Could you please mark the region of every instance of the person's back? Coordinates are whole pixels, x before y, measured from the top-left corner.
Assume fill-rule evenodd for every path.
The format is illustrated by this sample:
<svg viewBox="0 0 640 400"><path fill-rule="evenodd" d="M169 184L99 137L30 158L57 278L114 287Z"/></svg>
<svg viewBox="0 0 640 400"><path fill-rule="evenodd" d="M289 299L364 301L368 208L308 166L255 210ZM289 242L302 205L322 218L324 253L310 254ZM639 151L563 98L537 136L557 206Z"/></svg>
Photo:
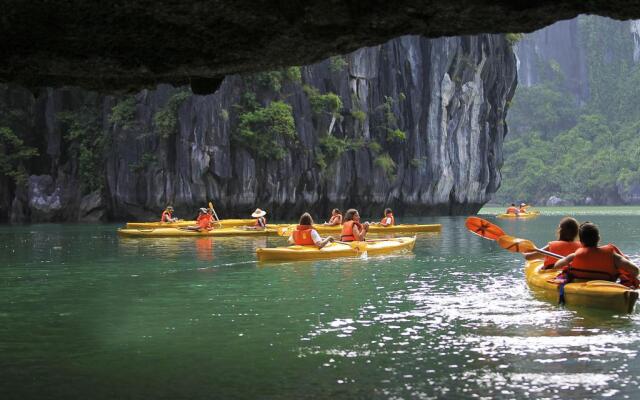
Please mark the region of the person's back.
<svg viewBox="0 0 640 400"><path fill-rule="evenodd" d="M333 242L333 237L328 237L323 240L315 229L313 229L313 220L310 214L305 212L301 217L298 225L289 238L289 243L304 246L315 246L322 249L327 243Z"/></svg>
<svg viewBox="0 0 640 400"><path fill-rule="evenodd" d="M519 211L518 210L515 206L515 203L512 203L510 207L507 208L506 213L509 214L518 214Z"/></svg>
<svg viewBox="0 0 640 400"><path fill-rule="evenodd" d="M601 280L616 281L619 277L623 277L623 283L632 286L637 287L638 281L637 279L639 271L638 267L630 261L613 245L597 246L600 239L598 227L596 225L588 222L581 224L579 231L579 236L582 247L572 254L565 257L555 263L555 268L566 267L563 271L568 275L569 279Z"/></svg>
<svg viewBox="0 0 640 400"><path fill-rule="evenodd" d="M560 222L557 229L557 240L551 241L544 247L542 249L565 257L573 253L581 247L581 243L577 240L579 227L577 221L573 218L569 217L565 217ZM556 258L548 256L544 256L543 268L545 269L552 268L557 260ZM540 253L532 252L525 255L525 259L534 259L543 257Z"/></svg>

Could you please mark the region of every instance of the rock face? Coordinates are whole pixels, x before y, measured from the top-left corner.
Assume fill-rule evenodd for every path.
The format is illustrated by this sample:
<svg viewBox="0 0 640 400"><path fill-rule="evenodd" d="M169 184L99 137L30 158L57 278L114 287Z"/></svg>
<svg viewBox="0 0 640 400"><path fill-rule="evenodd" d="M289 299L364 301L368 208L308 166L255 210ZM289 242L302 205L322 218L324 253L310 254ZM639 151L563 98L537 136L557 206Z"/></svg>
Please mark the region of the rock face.
<svg viewBox="0 0 640 400"><path fill-rule="evenodd" d="M560 21L542 29L525 35L524 39L518 42L514 49L518 62L518 84L527 87L540 83L544 80L545 69L553 62L563 73L567 92L575 97L578 101L583 103L588 100L589 94L587 63L585 55L585 49L581 42L582 38L578 18L564 21Z"/></svg>
<svg viewBox="0 0 640 400"><path fill-rule="evenodd" d="M10 86L0 90L0 101L5 108L27 110L14 128L31 145L39 148L40 156L25 163L31 176L25 189L5 178L1 179L0 218L4 220L33 221L157 218L164 205L172 204L180 217L192 217L190 212L212 200L221 217L246 216L256 207L267 208L271 217L291 218L308 209L318 217L324 217L332 207L358 207L365 216L378 216L387 205L401 214L459 214L477 211L499 187L507 104L515 89L516 67L514 54L502 34L433 39L408 36L298 69L248 76L228 76L214 95L182 95L182 90L163 85L152 91L143 90L132 98L101 96L78 89L48 89L35 99L26 90ZM239 136L240 124L249 118L246 104L252 101L259 111L278 100L291 107L296 137L276 136L270 144L256 148L254 142ZM264 150L283 149L282 157L264 156ZM91 165L92 156L100 148L99 162ZM330 93L338 95L342 106L336 107ZM76 120L63 117L74 112Z"/></svg>
<svg viewBox="0 0 640 400"><path fill-rule="evenodd" d="M207 94L215 91L227 74L256 72L288 65L300 65L318 61L329 56L353 51L364 46L378 45L401 35L416 34L432 37L505 32L530 32L560 20L569 19L581 14L597 14L619 19L640 18L640 4L636 1L606 0L577 1L573 0L541 0L525 2L497 0L389 0L374 3L369 0L331 1L271 1L219 0L214 2L183 0L93 2L84 0L51 1L39 0L3 0L0 33L0 81L17 83L29 87L72 85L103 91L133 91L163 83L192 86L194 93Z"/></svg>

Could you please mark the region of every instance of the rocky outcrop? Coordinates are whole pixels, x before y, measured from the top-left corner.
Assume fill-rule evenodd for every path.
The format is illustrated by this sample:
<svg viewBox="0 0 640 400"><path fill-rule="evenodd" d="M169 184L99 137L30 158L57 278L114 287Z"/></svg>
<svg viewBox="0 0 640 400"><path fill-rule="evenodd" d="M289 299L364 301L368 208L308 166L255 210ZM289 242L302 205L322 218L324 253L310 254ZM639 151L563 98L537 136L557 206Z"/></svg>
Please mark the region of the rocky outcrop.
<svg viewBox="0 0 640 400"><path fill-rule="evenodd" d="M245 216L257 206L267 209L272 217L293 217L307 209L324 216L332 207L359 207L365 215L377 216L388 205L403 214L459 214L477 211L499 187L506 108L515 88L516 74L514 52L501 34L434 39L408 36L305 67L269 74L227 77L213 96L183 95L181 90L164 85L152 91L145 90L130 98L102 96L76 89L49 89L33 99L26 90L12 87L0 91L0 101L30 110L21 124L32 127L24 131L26 142L39 148L40 156L26 163L31 174L26 192L16 189L15 185L4 183L2 189L12 193L0 206L3 220L143 219L156 216L166 204L172 204L182 217L191 217L188 212L212 199L222 217ZM239 134L239 125L248 118L252 93L259 111L278 100L291 108L295 133L293 139L278 133L270 143L257 148L252 144L264 138L259 136L250 141ZM92 149L101 152L99 168L95 168ZM334 107L336 98L325 95L335 93L342 106ZM81 120L68 119L68 113L74 113ZM269 150L284 150L281 157Z"/></svg>
<svg viewBox="0 0 640 400"><path fill-rule="evenodd" d="M497 0L390 0L379 2L364 0L336 1L270 1L220 0L213 2L188 0L180 1L155 1L97 2L82 0L53 1L35 0L3 0L0 24L0 80L30 87L73 85L104 91L135 91L162 83L192 86L194 93L207 94L215 91L227 74L256 72L288 65L308 64L336 54L343 54L365 46L378 45L401 35L416 34L432 37L505 32L530 32L560 20L570 19L580 14L597 14L619 19L640 18L639 3L619 0L542 0L524 2Z"/></svg>

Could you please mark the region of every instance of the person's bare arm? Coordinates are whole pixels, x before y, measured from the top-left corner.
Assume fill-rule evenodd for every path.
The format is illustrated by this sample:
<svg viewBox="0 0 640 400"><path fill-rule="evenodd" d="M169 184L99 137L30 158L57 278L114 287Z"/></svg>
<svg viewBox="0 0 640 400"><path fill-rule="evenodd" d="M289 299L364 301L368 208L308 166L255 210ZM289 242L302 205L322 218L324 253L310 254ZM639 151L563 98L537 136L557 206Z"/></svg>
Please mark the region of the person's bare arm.
<svg viewBox="0 0 640 400"><path fill-rule="evenodd" d="M353 233L353 236L359 241L364 241L365 239L366 232L368 228L368 227L369 226L365 225L363 230L361 231L358 227L358 226L354 224L352 229Z"/></svg>
<svg viewBox="0 0 640 400"><path fill-rule="evenodd" d="M327 245L329 243L333 242L334 240L334 238L330 236L329 236L324 239L318 242L315 242L315 245L320 249L321 249Z"/></svg>
<svg viewBox="0 0 640 400"><path fill-rule="evenodd" d="M614 252L614 263L617 268L625 272L634 277L637 277L640 271L638 267L635 264L624 257Z"/></svg>
<svg viewBox="0 0 640 400"><path fill-rule="evenodd" d="M574 258L575 254L571 254L559 260L554 264L554 268L561 268L569 264Z"/></svg>

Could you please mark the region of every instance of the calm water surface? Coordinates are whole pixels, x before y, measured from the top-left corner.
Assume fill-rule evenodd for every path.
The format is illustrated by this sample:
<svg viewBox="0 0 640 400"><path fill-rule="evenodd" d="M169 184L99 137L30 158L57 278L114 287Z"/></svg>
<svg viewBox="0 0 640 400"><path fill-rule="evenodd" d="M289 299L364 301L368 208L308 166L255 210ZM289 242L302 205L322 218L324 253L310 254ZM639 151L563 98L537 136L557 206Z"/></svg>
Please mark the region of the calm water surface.
<svg viewBox="0 0 640 400"><path fill-rule="evenodd" d="M582 309L565 309L534 297L524 282L521 258L465 231L463 217L414 219L409 222L443 223L442 234L419 234L414 254L333 261L270 264L259 264L254 260L256 247L284 245L283 238L118 239L115 225L40 225L0 227L0 399L50 398L55 399L174 398L395 398L638 398L640 326L639 314L621 315ZM640 260L640 208L591 208L575 210L580 221L590 220L600 224L605 242L615 242L636 261ZM542 209L545 215L530 221L497 221L509 234L534 240L539 246L552 239L556 224L569 209ZM488 219L501 208L481 210Z"/></svg>

